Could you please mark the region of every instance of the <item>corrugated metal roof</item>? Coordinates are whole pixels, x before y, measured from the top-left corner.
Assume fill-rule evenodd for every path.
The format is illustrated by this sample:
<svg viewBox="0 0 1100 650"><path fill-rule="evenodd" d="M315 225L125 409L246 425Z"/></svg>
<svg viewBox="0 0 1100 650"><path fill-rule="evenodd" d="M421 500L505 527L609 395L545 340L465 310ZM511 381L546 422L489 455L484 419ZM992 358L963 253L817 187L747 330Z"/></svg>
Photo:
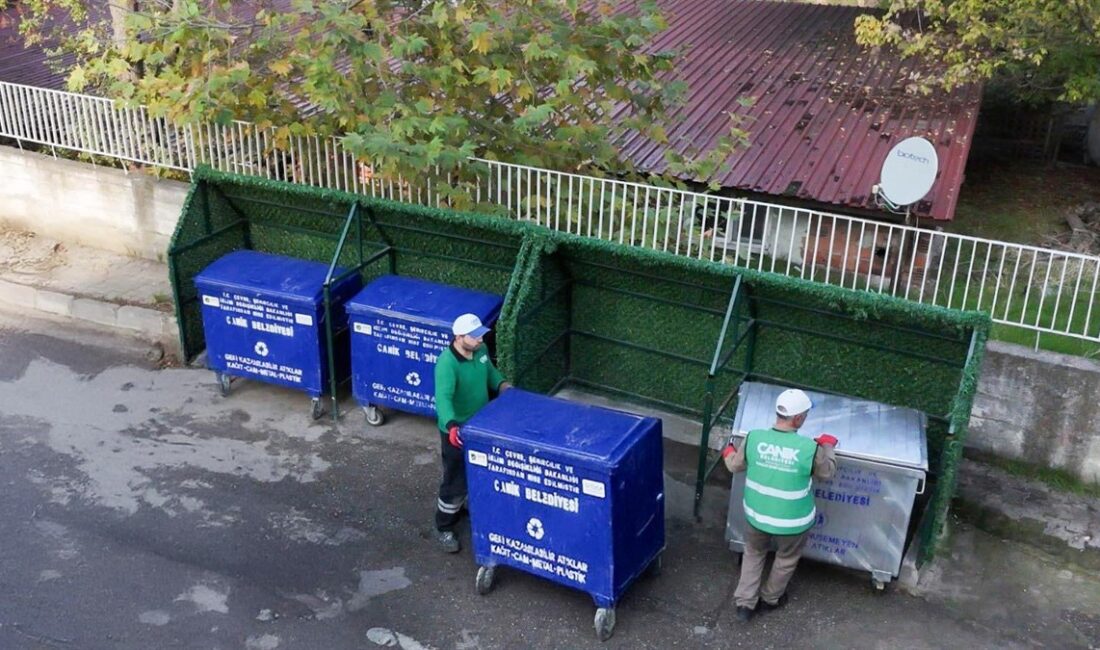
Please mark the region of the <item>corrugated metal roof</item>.
<svg viewBox="0 0 1100 650"><path fill-rule="evenodd" d="M729 128L728 114L741 116L752 143L734 154L717 180L724 187L854 208L876 209L870 192L889 148L912 134L928 138L936 147L941 169L930 194L914 207L917 214L943 220L952 219L980 104L980 87L974 85L924 96L905 93L905 87L917 66L886 52L869 53L854 43L853 20L868 9L757 0L658 0L671 25L653 44L653 49L686 48L673 74L689 84L688 101L665 118L670 145L659 145L634 134L621 141L624 154L644 171L663 172L665 150L709 149ZM40 48L25 49L14 20L15 8L0 13L0 42L0 80L63 90L66 78L50 69ZM738 100L751 97L755 102L746 108Z"/></svg>
<svg viewBox="0 0 1100 650"><path fill-rule="evenodd" d="M40 46L27 48L18 30L20 9L17 5L0 12L0 80L8 82L53 89L64 89L66 84L66 75L56 71L48 65L45 49ZM67 55L61 61L63 66L71 65L72 57ZM51 43L46 47L55 47Z"/></svg>
<svg viewBox="0 0 1100 650"><path fill-rule="evenodd" d="M909 136L923 136L935 144L941 168L931 192L914 207L917 214L943 220L952 219L980 104L980 85L922 96L905 92L916 65L888 52L868 52L854 42L854 19L868 9L752 0L658 0L671 26L653 44L654 50L688 47L672 74L689 84L687 103L670 114L665 122L671 144L662 146L633 133L620 141L624 154L644 171L664 171L664 154L668 146L682 153L691 148L710 149L729 127L728 114L739 115L752 143L729 158L730 169L719 172L717 181L724 187L854 208L876 209L870 189L878 182L882 162L893 145ZM738 102L744 97L755 100L748 108Z"/></svg>

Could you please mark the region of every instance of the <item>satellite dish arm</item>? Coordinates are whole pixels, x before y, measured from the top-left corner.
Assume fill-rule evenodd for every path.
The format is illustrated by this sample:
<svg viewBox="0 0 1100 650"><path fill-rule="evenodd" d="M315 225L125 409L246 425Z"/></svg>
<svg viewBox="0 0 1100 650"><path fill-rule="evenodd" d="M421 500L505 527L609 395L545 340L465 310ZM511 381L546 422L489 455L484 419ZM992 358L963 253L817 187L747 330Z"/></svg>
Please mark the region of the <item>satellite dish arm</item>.
<svg viewBox="0 0 1100 650"><path fill-rule="evenodd" d="M894 203L881 191L880 185L877 184L873 186L872 191L875 201L877 207L883 208L892 213L897 214L903 214L908 215L909 211L909 206L901 206Z"/></svg>

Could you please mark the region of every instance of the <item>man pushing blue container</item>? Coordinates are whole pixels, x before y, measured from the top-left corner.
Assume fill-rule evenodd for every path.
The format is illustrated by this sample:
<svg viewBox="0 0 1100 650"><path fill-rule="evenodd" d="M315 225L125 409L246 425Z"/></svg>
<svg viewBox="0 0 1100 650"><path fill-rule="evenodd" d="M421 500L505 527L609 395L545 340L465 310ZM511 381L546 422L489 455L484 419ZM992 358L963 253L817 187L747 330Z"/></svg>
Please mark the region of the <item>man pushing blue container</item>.
<svg viewBox="0 0 1100 650"><path fill-rule="evenodd" d="M588 593L596 603L595 629L601 641L611 637L615 623L615 605L628 586L648 568L658 569L665 544L662 433L661 420L512 389L488 404L460 429L464 446L473 551L479 567L476 582L478 592L485 595L492 587L498 566L507 566Z"/></svg>

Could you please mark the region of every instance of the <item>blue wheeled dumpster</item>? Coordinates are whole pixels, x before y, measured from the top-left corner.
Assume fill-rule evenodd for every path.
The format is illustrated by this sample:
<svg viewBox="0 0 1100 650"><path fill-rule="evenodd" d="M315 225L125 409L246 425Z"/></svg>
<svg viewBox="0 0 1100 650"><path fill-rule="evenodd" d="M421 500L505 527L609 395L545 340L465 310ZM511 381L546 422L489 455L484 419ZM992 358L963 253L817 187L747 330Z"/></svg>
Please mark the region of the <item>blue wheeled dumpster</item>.
<svg viewBox="0 0 1100 650"><path fill-rule="evenodd" d="M321 415L320 399L329 377L323 286L329 269L327 264L247 250L228 253L208 266L194 278L201 301L208 367L215 371L223 394L228 394L231 377L244 377L300 390L312 397L312 413L315 419ZM334 341L336 348L336 375L340 381L347 378L347 318L342 305L362 286L360 276L353 274L331 287ZM336 269L334 277L344 270Z"/></svg>
<svg viewBox="0 0 1100 650"><path fill-rule="evenodd" d="M434 366L439 354L451 343L453 322L460 314L471 313L477 315L485 326L492 327L498 317L503 300L501 296L427 281L406 276L384 275L371 282L349 301L346 306L352 327L351 360L353 394L363 407L369 424L380 425L383 421L380 405L405 412L434 417Z"/></svg>
<svg viewBox="0 0 1100 650"><path fill-rule="evenodd" d="M648 568L660 569L660 555L665 547L662 424L658 419L511 389L491 402L463 426L473 550L479 568L476 583L479 594L491 590L496 566L509 566L590 594L597 606L595 628L601 641L611 637L615 621L615 605L627 587Z"/></svg>

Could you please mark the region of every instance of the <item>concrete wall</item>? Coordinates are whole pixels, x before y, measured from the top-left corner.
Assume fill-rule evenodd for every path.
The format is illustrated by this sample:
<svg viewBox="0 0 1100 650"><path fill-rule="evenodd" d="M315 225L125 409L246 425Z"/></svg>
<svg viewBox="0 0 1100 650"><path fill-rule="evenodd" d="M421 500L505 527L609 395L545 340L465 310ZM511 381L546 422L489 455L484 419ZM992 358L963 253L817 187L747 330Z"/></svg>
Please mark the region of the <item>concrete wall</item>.
<svg viewBox="0 0 1100 650"><path fill-rule="evenodd" d="M185 183L159 179L140 172L132 172L26 152L10 147L0 147L0 225L34 231L53 238L154 260L164 260L168 243L181 211L188 187Z"/></svg>
<svg viewBox="0 0 1100 650"><path fill-rule="evenodd" d="M982 373L971 417L967 447L980 452L1023 461L1036 465L1063 469L1083 480L1100 483L1100 364L1092 360L1053 353L997 342L990 342L983 361Z"/></svg>

